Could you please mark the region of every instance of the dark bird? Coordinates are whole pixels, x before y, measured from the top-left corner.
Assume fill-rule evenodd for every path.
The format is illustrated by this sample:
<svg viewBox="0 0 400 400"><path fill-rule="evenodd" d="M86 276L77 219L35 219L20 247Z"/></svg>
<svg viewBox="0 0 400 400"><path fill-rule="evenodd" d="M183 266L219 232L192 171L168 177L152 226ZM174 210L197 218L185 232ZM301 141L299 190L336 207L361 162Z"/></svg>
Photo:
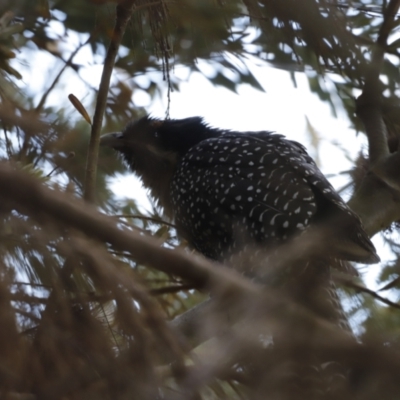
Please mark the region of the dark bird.
<svg viewBox="0 0 400 400"><path fill-rule="evenodd" d="M323 175L301 144L270 132L236 132L211 128L198 117L176 120L159 120L146 116L137 121L129 123L122 132L104 135L101 139L101 144L111 147L120 152L132 171L140 177L144 185L168 217L175 219L178 234L187 240L190 245L209 258L221 261L231 254L239 251L249 242L269 247L277 246L313 226L322 225L326 221L331 222L329 249L337 258L364 263L375 263L379 261L373 245L364 231L360 219L345 203Z"/></svg>
<svg viewBox="0 0 400 400"><path fill-rule="evenodd" d="M223 262L229 260L250 248L248 260L237 268L251 276L251 270L255 270L251 256L257 246L266 251L276 249L309 232L314 232L309 241L320 255L311 262L313 268L304 268L310 264L310 258L297 263L294 269L308 272L301 275L294 273L289 289L290 295L319 314L330 319L337 319L337 312L328 312L321 293L330 285L329 274L330 266L342 269L349 264L340 260L354 261L362 263L375 263L379 260L374 247L364 230L358 216L350 209L323 175L302 145L281 135L266 131L256 132L237 132L212 128L203 122L202 118L196 117L179 120L159 120L147 116L128 124L122 132L104 135L101 139L101 144L111 147L120 152L132 171L140 177L144 185L168 217L175 220L178 235L206 257Z"/></svg>
<svg viewBox="0 0 400 400"><path fill-rule="evenodd" d="M332 288L329 273L331 266L343 267L342 260L370 263L378 262L379 258L358 217L345 203L323 175L302 145L271 132L238 132L213 128L204 123L202 118L196 117L179 120L161 120L145 117L135 122L130 122L121 133L112 133L101 137L101 144L111 147L118 151L134 173L138 176L167 216L174 220L179 235L206 257L231 264L236 256L240 259L243 254L251 256L238 267L246 273L253 269L251 255L261 248L268 254L272 253L285 256L289 253L298 251L301 246L286 247L310 233L309 241L321 254L310 257L289 257L293 264L290 268L293 274L284 290L291 298L312 310L317 314L349 329L335 291L328 291ZM263 267L271 261L268 255L267 262L264 258Z"/></svg>

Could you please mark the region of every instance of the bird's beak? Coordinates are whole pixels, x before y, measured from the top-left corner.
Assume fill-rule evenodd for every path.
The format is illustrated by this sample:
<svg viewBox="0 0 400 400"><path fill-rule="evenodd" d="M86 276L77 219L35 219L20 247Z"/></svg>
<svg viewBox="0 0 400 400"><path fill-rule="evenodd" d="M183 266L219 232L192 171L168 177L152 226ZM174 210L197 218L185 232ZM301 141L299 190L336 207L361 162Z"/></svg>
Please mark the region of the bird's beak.
<svg viewBox="0 0 400 400"><path fill-rule="evenodd" d="M122 146L123 146L123 134L120 132L116 132L112 133L106 134L100 137L100 145L103 146L107 146L116 149Z"/></svg>

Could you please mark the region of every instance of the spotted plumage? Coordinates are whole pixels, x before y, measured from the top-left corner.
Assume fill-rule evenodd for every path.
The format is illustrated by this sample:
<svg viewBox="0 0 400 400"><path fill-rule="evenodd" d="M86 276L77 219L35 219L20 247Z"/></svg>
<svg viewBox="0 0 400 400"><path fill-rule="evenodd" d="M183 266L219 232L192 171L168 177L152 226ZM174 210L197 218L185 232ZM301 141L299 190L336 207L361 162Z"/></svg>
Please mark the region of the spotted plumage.
<svg viewBox="0 0 400 400"><path fill-rule="evenodd" d="M198 117L164 121L145 117L127 125L123 132L103 136L100 142L120 152L132 171L139 176L152 197L170 218L175 220L178 234L187 240L190 245L209 258L228 263L249 276L274 285L283 270L285 293L317 314L342 326L348 326L330 279L330 267L348 265L344 260L372 263L380 260L357 215L351 211L320 171L301 144L270 132L236 132L211 128ZM309 257L293 256L293 241L306 236L319 253ZM289 252L289 269L280 267L281 260L287 256ZM289 243L290 251L284 246Z"/></svg>
<svg viewBox="0 0 400 400"><path fill-rule="evenodd" d="M218 259L232 247L239 248L249 239L259 243L274 244L286 239L296 232L306 228L318 209L311 187L305 178L293 168L289 168L291 164L300 162L301 155L293 157L292 143L283 139L281 135L274 135L264 132L258 134L225 132L216 138L207 139L190 149L180 162L172 179L171 192L177 223L181 225L195 246L202 252L212 258Z"/></svg>
<svg viewBox="0 0 400 400"><path fill-rule="evenodd" d="M280 135L265 131L259 132L236 132L211 128L197 117L180 120L159 120L145 117L135 122L130 122L122 133L111 134L104 137L101 142L120 151L131 168L139 176L154 198L170 217L175 219L178 232L195 248L209 258L222 261L248 244L257 244L267 248L276 246L314 226L330 220L333 241L329 245L331 251L334 246L337 257L366 263L376 262L378 258L372 244L363 229L360 220L348 207L320 171L303 146Z"/></svg>

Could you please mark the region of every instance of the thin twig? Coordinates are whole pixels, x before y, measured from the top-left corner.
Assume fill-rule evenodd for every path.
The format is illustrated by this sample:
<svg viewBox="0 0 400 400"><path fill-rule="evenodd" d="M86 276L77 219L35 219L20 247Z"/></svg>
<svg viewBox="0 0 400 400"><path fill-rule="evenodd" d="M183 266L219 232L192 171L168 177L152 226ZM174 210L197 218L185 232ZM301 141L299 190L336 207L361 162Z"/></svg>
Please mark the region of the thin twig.
<svg viewBox="0 0 400 400"><path fill-rule="evenodd" d="M159 224L161 224L174 228L176 228L177 227L173 224L160 219L147 216L138 215L134 214L116 214L118 215L113 215L113 217L122 218L129 218L140 219L152 222Z"/></svg>
<svg viewBox="0 0 400 400"><path fill-rule="evenodd" d="M111 77L118 52L119 47L128 23L131 17L135 1L133 0L119 2L116 8L116 20L110 43L104 63L96 104L87 157L86 172L84 190L84 199L89 202L94 202L95 198L95 187L97 171L97 166L99 149L100 135L104 113L106 108L107 100Z"/></svg>
<svg viewBox="0 0 400 400"><path fill-rule="evenodd" d="M374 15L378 15L380 16L384 14L382 11L373 10L368 8L367 6L363 7L364 6L359 6L340 4L331 4L333 5L329 5L329 7L334 7L344 9L354 9L358 11L362 12L366 14Z"/></svg>
<svg viewBox="0 0 400 400"><path fill-rule="evenodd" d="M70 57L66 60L64 65L54 79L52 83L42 96L38 104L35 108L35 112L40 112L44 105L49 95L58 82L67 67L71 65L72 61L75 56L79 51L82 48L93 39L91 34L88 39L83 43L82 43L71 53Z"/></svg>
<svg viewBox="0 0 400 400"><path fill-rule="evenodd" d="M106 322L108 329L112 336L114 344L115 344L116 348L120 351L120 347L117 340L114 330L111 325L108 317L103 306L103 304L99 304L100 308L102 312L102 318L104 318Z"/></svg>
<svg viewBox="0 0 400 400"><path fill-rule="evenodd" d="M373 297L385 304L397 309L400 309L400 304L391 301L381 296L374 291L363 286L358 284L352 280L351 279L333 274L332 277L334 281L343 285L347 287L355 289L360 292L362 292L368 294Z"/></svg>

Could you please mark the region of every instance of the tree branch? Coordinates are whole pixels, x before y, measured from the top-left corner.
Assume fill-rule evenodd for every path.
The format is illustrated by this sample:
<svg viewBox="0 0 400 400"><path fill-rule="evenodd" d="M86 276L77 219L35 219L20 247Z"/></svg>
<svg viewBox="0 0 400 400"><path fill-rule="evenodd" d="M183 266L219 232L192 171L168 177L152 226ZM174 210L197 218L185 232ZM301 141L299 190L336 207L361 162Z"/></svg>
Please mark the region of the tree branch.
<svg viewBox="0 0 400 400"><path fill-rule="evenodd" d="M105 60L98 93L91 134L87 157L84 196L85 200L89 202L94 202L95 198L95 187L97 171L97 163L98 159L100 135L104 113L106 108L107 100L111 77L119 47L128 23L131 17L135 0L126 0L120 2L116 8L116 21L110 43Z"/></svg>
<svg viewBox="0 0 400 400"><path fill-rule="evenodd" d="M400 154L389 154L387 129L383 119L381 107L382 92L379 76L382 69L387 41L394 24L395 17L400 6L400 0L391 0L385 10L383 23L380 28L378 37L372 52L371 61L367 69L362 93L356 102L356 112L364 125L369 144L369 157L371 174L366 176L358 189L349 202L349 206L360 216L367 232L371 236L383 229L387 228L392 222L400 219L400 177L398 173L400 164Z"/></svg>
<svg viewBox="0 0 400 400"><path fill-rule="evenodd" d="M364 124L369 143L369 157L371 165L388 156L389 150L387 140L387 129L383 120L381 108L381 84L379 78L383 65L386 45L388 37L393 27L395 17L400 6L400 0L391 0L384 13L384 19L379 31L378 37L372 52L371 61L366 72L364 86L361 96L357 99L356 106L356 112Z"/></svg>
<svg viewBox="0 0 400 400"><path fill-rule="evenodd" d="M129 251L137 262L170 274L174 274L194 283L195 287L203 287L218 288L218 292L240 288L251 292L256 290L258 286L245 280L238 274L218 264L218 266L200 257L195 257L182 252L161 247L162 242L150 236L146 236L132 230L120 230L116 224L114 218L101 214L91 207L85 205L71 197L66 198L65 194L53 191L42 185L23 172L14 170L4 162L0 167L0 185L2 189L0 195L6 204L22 213L30 216L40 222L49 216L55 220L80 231L92 238L110 244L118 250Z"/></svg>
<svg viewBox="0 0 400 400"><path fill-rule="evenodd" d="M51 84L42 96L38 104L35 108L35 111L38 113L42 111L43 106L44 106L49 95L56 85L60 79L66 68L72 64L72 61L76 54L87 44L93 39L92 35L90 35L88 39L84 42L82 43L74 50L66 61L64 61L64 65L56 76Z"/></svg>
<svg viewBox="0 0 400 400"><path fill-rule="evenodd" d="M356 283L353 279L335 274L333 274L332 277L334 281L339 283L349 288L355 289L356 291L361 292L368 294L374 298L385 304L397 309L400 309L400 304L391 301L378 294L374 291L365 287L365 286Z"/></svg>

